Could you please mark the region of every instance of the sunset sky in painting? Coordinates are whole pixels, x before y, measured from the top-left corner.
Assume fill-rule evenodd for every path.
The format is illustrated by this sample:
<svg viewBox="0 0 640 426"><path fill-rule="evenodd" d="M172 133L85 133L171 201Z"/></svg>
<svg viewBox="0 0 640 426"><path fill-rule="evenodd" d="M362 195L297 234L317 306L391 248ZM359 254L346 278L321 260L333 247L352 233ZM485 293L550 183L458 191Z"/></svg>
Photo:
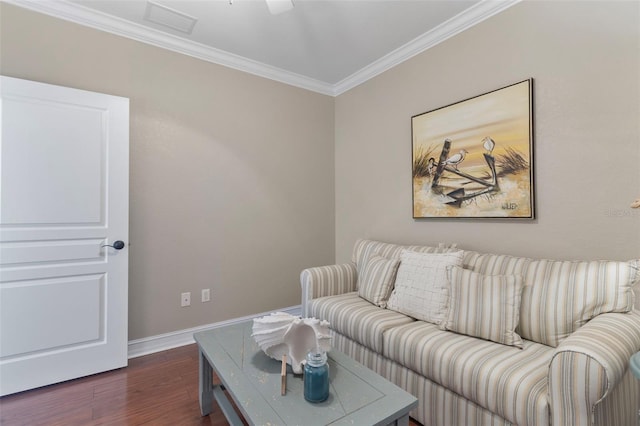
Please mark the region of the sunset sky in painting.
<svg viewBox="0 0 640 426"><path fill-rule="evenodd" d="M452 141L449 157L464 148L469 152L459 168L476 166L485 164L482 154L486 151L482 146L482 139L489 136L497 143L493 153L494 157L504 154L505 148L510 147L518 151L530 165L530 105L529 101L530 81L527 80L518 84L416 116L412 117L413 146L414 154L421 148L425 150L435 148L431 156L438 160L444 140L448 138Z"/></svg>

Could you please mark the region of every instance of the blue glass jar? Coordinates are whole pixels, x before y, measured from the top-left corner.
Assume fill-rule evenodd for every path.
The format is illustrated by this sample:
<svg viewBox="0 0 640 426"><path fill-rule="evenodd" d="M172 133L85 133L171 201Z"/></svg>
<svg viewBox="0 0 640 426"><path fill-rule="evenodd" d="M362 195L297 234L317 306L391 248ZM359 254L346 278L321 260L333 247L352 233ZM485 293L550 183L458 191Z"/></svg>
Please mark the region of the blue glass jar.
<svg viewBox="0 0 640 426"><path fill-rule="evenodd" d="M304 398L310 402L316 403L325 401L329 395L329 367L327 363L327 356L326 352L320 351L312 351L307 354L304 370Z"/></svg>

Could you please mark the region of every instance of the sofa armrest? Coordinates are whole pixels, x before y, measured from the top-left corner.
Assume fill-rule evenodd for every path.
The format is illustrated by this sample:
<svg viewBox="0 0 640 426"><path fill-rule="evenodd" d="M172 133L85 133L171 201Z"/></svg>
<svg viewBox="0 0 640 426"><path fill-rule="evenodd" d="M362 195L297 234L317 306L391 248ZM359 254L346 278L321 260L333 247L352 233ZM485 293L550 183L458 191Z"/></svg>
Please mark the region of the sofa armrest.
<svg viewBox="0 0 640 426"><path fill-rule="evenodd" d="M599 315L572 334L557 347L550 363L549 376L549 390L552 425L592 425L594 421L595 406L609 395L627 372L631 355L640 349L640 313L636 311L628 313L609 313Z"/></svg>
<svg viewBox="0 0 640 426"><path fill-rule="evenodd" d="M313 299L326 296L335 295L356 291L357 273L355 263L346 263L348 264L333 265L309 268L302 271L300 278L302 290L302 315L307 316L308 312L307 307L308 303Z"/></svg>

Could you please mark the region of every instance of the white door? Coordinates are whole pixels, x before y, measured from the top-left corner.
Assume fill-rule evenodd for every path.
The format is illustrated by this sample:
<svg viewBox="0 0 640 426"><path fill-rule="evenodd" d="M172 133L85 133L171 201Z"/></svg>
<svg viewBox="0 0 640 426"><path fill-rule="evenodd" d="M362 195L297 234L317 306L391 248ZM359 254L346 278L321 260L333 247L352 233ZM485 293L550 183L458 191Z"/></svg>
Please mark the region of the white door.
<svg viewBox="0 0 640 426"><path fill-rule="evenodd" d="M128 278L128 190L129 100L124 98L0 76L1 102L0 179L0 396L125 366L127 362ZM119 240L125 242L124 248L102 247Z"/></svg>

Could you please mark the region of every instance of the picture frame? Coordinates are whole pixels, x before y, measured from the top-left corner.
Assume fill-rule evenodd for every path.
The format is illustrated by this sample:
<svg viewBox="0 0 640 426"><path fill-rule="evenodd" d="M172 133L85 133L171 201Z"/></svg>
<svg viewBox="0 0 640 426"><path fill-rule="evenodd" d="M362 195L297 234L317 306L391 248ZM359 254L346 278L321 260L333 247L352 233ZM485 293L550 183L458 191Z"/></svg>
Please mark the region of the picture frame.
<svg viewBox="0 0 640 426"><path fill-rule="evenodd" d="M412 199L414 219L433 218L498 218L535 219L534 191L533 120L533 78L520 82L411 117L412 133Z"/></svg>

